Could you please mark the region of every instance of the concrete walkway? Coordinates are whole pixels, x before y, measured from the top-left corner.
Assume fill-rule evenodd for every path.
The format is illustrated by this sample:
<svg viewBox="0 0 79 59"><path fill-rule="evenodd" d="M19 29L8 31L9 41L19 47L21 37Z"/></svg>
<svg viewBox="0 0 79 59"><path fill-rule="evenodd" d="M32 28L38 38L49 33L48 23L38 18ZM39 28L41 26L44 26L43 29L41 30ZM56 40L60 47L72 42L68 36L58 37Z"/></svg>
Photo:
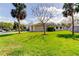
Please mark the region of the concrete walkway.
<svg viewBox="0 0 79 59"><path fill-rule="evenodd" d="M7 34L17 33L19 32L0 32L0 35ZM23 31L26 32L28 31Z"/></svg>
<svg viewBox="0 0 79 59"><path fill-rule="evenodd" d="M6 34L10 34L15 33L17 32L0 32L0 35Z"/></svg>

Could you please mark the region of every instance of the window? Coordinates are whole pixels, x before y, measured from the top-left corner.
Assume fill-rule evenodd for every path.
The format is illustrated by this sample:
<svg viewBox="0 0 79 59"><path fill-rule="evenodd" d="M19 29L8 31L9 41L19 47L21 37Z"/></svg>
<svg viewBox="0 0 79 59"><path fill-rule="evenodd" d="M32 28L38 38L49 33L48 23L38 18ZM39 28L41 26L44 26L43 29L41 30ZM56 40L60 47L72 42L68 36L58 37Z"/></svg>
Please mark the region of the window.
<svg viewBox="0 0 79 59"><path fill-rule="evenodd" d="M55 28L58 29L58 27Z"/></svg>
<svg viewBox="0 0 79 59"><path fill-rule="evenodd" d="M59 28L62 29L62 27Z"/></svg>

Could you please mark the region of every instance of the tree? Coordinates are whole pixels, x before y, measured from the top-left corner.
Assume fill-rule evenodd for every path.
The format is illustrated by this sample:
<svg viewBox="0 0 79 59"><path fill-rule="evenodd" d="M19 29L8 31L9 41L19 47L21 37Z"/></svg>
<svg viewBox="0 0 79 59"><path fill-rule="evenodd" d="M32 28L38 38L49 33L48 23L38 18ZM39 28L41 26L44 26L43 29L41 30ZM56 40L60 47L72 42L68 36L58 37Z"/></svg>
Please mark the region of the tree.
<svg viewBox="0 0 79 59"><path fill-rule="evenodd" d="M53 14L46 9L46 6L40 5L39 5L34 8L32 8L32 12L35 17L37 17L38 20L42 23L44 35L46 34L46 24L50 19L51 18L53 17Z"/></svg>
<svg viewBox="0 0 79 59"><path fill-rule="evenodd" d="M13 24L11 23L4 22L0 22L0 28L6 31L9 31L13 29Z"/></svg>
<svg viewBox="0 0 79 59"><path fill-rule="evenodd" d="M25 24L21 24L21 28L20 26L21 30L22 31L26 31L26 25Z"/></svg>
<svg viewBox="0 0 79 59"><path fill-rule="evenodd" d="M72 35L74 35L74 11L75 13L74 7L74 3L64 3L63 8L64 9L63 14L64 17L71 16L72 18Z"/></svg>
<svg viewBox="0 0 79 59"><path fill-rule="evenodd" d="M31 30L33 33L33 22L32 20L29 24L31 25Z"/></svg>
<svg viewBox="0 0 79 59"><path fill-rule="evenodd" d="M14 22L13 29L17 31L18 27L18 23L16 22Z"/></svg>
<svg viewBox="0 0 79 59"><path fill-rule="evenodd" d="M79 3L76 3L75 6L75 12L77 12L78 14L79 10Z"/></svg>
<svg viewBox="0 0 79 59"><path fill-rule="evenodd" d="M20 29L21 31L25 31L26 29L26 25L24 24L20 24ZM17 31L18 27L18 22L14 22L13 29Z"/></svg>
<svg viewBox="0 0 79 59"><path fill-rule="evenodd" d="M12 9L11 12L11 16L17 19L18 21L18 29L20 35L20 20L21 20L25 19L26 15L26 10L25 12L26 5L23 3L13 3L13 5L15 8L16 9Z"/></svg>

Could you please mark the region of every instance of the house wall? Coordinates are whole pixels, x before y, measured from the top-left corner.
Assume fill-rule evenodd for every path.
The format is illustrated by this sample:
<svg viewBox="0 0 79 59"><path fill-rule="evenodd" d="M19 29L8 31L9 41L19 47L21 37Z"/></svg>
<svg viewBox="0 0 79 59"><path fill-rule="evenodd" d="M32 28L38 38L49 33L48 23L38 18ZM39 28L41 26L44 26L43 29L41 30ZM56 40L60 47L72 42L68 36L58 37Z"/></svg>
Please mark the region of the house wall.
<svg viewBox="0 0 79 59"><path fill-rule="evenodd" d="M30 26L30 31L43 31L43 26L40 24L36 25ZM33 27L33 28L32 29L32 27Z"/></svg>
<svg viewBox="0 0 79 59"><path fill-rule="evenodd" d="M75 32L79 32L79 26L74 26L75 29L74 30Z"/></svg>
<svg viewBox="0 0 79 59"><path fill-rule="evenodd" d="M61 26L57 26L56 25L55 30L63 30L65 28ZM57 27L58 27L58 28L57 29ZM60 28L61 27L63 28Z"/></svg>
<svg viewBox="0 0 79 59"><path fill-rule="evenodd" d="M43 29L42 24L37 24L33 26L33 30L32 30L32 26L31 25L29 29L31 30L30 31L43 31ZM58 30L68 30L72 31L72 27L66 28L68 27L63 27L58 25L57 24L55 28L56 32ZM74 25L74 30L75 32L79 32L79 20L75 20ZM53 23L49 24L49 25L53 26L55 25L50 25ZM59 29L56 28L57 26L58 28ZM59 28L62 27L62 29ZM47 26L46 25L46 27L47 27Z"/></svg>
<svg viewBox="0 0 79 59"><path fill-rule="evenodd" d="M32 31L43 31L43 27L41 26L37 26L33 28L36 28Z"/></svg>
<svg viewBox="0 0 79 59"><path fill-rule="evenodd" d="M74 23L74 32L79 32L79 20L75 20ZM72 25L71 27L66 30L68 30L72 31Z"/></svg>
<svg viewBox="0 0 79 59"><path fill-rule="evenodd" d="M74 26L74 32L79 32L79 26ZM71 26L69 30L72 31L72 27Z"/></svg>
<svg viewBox="0 0 79 59"><path fill-rule="evenodd" d="M36 25L30 26L30 31L43 31L43 26L40 24ZM59 28L57 29L55 26L55 30L62 30L65 29L61 26L56 26ZM47 25L45 28L47 29ZM33 27L33 28L32 29L32 27ZM61 27L63 28L60 28Z"/></svg>

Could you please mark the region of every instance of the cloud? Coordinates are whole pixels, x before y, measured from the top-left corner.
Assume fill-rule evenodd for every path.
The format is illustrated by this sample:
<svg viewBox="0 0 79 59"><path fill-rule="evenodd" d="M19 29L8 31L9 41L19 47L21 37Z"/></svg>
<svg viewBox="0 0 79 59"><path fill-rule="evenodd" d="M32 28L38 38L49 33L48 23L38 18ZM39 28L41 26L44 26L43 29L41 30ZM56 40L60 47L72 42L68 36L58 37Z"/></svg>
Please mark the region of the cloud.
<svg viewBox="0 0 79 59"><path fill-rule="evenodd" d="M72 17L70 16L66 17L67 18L63 17L65 18L60 22L63 23L67 23L65 24L70 23L72 23ZM75 13L74 16L74 21L77 20L79 20L79 13Z"/></svg>
<svg viewBox="0 0 79 59"><path fill-rule="evenodd" d="M64 19L64 17L62 17L62 12L63 12L63 9L58 9L59 8L53 7L51 6L51 7L41 7L40 10L45 10L53 14L54 17L47 22L54 22L54 23L60 23ZM39 20L37 19L38 20L37 22L39 22ZM36 21L35 21L36 22Z"/></svg>
<svg viewBox="0 0 79 59"><path fill-rule="evenodd" d="M55 7L46 7L43 9L47 10L47 11L52 13L53 14L61 14L64 10L63 9L59 9Z"/></svg>
<svg viewBox="0 0 79 59"><path fill-rule="evenodd" d="M28 24L28 21L24 20L21 20L21 24Z"/></svg>
<svg viewBox="0 0 79 59"><path fill-rule="evenodd" d="M55 17L51 19L47 22L49 23L52 22L53 23L57 23L55 24L60 23L65 19L67 18L64 17Z"/></svg>
<svg viewBox="0 0 79 59"><path fill-rule="evenodd" d="M60 23L67 23L65 24L70 23L72 22L72 18L70 16L66 17L60 16L58 16L54 17L52 20L51 18L49 22ZM49 7L51 8L47 8L49 12L51 12L57 15L57 14L62 15L62 12L65 10L61 9L57 9L56 7ZM74 20L79 20L79 13L75 13L74 16Z"/></svg>
<svg viewBox="0 0 79 59"><path fill-rule="evenodd" d="M17 19L11 18L0 16L0 22L5 22L14 23L15 20L17 23ZM20 23L23 24L27 24L30 23L26 20L21 20Z"/></svg>
<svg viewBox="0 0 79 59"><path fill-rule="evenodd" d="M52 13L54 17L47 22L50 22L59 23L63 21L63 19L64 19L66 18L62 16L62 12L65 10L61 9L63 8L59 9L55 7L51 6L52 7L43 7L39 9L41 10L43 8L43 9L48 11L48 12Z"/></svg>
<svg viewBox="0 0 79 59"><path fill-rule="evenodd" d="M0 16L0 22L7 22L14 23L15 20L17 23L17 19L11 18ZM24 20L22 20L21 23L26 24L24 23L28 23Z"/></svg>
<svg viewBox="0 0 79 59"><path fill-rule="evenodd" d="M13 24L14 20L14 19L6 17L0 16L0 22L12 22Z"/></svg>

